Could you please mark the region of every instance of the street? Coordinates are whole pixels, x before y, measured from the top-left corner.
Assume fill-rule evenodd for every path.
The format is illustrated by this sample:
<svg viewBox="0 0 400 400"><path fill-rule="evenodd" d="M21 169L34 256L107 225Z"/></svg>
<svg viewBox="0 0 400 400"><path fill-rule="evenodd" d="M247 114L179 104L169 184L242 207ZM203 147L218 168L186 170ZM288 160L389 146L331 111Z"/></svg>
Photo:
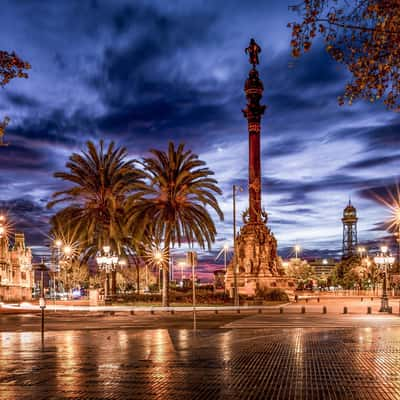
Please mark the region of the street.
<svg viewBox="0 0 400 400"><path fill-rule="evenodd" d="M349 306L349 315L338 312L344 301L331 303L327 314L321 314L322 304L307 304L307 311L303 315L299 304L287 306L282 314L276 309L259 312L204 312L197 315L198 330L192 331L192 313L159 314L99 313L47 313L45 343L42 350L41 343L39 314L15 315L0 315L0 366L0 399L219 399L394 399L400 397L400 318L397 314L383 315L376 312L378 302L372 302L374 312L370 315L360 312L368 305L346 299Z"/></svg>

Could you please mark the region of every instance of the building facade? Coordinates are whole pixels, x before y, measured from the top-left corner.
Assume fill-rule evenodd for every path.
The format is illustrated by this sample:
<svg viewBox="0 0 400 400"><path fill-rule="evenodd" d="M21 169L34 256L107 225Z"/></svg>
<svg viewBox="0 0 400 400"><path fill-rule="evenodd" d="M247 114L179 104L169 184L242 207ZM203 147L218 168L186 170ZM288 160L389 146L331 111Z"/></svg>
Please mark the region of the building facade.
<svg viewBox="0 0 400 400"><path fill-rule="evenodd" d="M0 301L23 301L32 299L32 289L34 285L34 279L32 265L32 258L31 249L25 246L25 241L24 234L20 233L16 233L14 237L14 243L11 247L8 236L5 232L0 221L0 232L4 232L0 236Z"/></svg>

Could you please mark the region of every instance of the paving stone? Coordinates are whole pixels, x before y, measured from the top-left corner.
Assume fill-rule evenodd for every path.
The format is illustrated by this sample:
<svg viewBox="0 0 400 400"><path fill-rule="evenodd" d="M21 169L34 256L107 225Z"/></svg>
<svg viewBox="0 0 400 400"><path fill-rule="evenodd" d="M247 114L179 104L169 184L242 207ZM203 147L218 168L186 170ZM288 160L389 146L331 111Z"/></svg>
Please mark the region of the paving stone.
<svg viewBox="0 0 400 400"><path fill-rule="evenodd" d="M221 329L201 330L196 333L185 329L158 329L138 331L129 330L49 332L46 337L46 346L42 352L39 333L18 332L0 333L0 399L161 399L317 399L400 399L400 327L363 327L338 329L328 328L251 329Z"/></svg>

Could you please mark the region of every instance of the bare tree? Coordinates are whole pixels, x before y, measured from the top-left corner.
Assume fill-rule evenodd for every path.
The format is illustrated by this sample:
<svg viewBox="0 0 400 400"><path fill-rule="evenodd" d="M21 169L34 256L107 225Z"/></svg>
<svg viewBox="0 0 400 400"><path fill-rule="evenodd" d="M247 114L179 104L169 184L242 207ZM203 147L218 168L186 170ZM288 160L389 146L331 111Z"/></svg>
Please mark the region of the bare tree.
<svg viewBox="0 0 400 400"><path fill-rule="evenodd" d="M292 30L291 48L293 57L299 57L302 53L310 50L313 40L318 36L322 37L326 45L326 50L334 60L344 65L353 77L345 86L344 94L337 99L341 105L346 101L350 104L357 99L365 99L372 102L382 98L388 108L400 112L399 96L400 92L400 6L399 0L304 0L290 8L298 13L301 20L287 24Z"/></svg>

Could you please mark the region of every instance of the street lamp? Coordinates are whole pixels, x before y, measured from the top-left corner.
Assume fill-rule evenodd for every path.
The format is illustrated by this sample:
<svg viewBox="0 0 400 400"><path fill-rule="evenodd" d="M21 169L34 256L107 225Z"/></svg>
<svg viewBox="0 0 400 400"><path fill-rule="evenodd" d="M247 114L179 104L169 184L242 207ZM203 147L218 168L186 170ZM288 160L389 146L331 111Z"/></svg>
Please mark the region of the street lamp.
<svg viewBox="0 0 400 400"><path fill-rule="evenodd" d="M375 263L380 266L383 270L383 283L382 287L381 306L379 312L388 312L389 308L387 292L387 266L393 264L396 259L388 254L388 246L381 246L381 253L374 258Z"/></svg>
<svg viewBox="0 0 400 400"><path fill-rule="evenodd" d="M186 265L184 261L181 261L177 264L180 266L181 270L181 287L183 288L184 273L184 269L185 265Z"/></svg>
<svg viewBox="0 0 400 400"><path fill-rule="evenodd" d="M109 295L109 274L114 271L115 271L116 267L119 263L118 256L110 253L111 249L107 244L103 248L103 255L100 251L96 257L96 262L100 269L105 271L106 275L105 288L105 299L107 299Z"/></svg>
<svg viewBox="0 0 400 400"><path fill-rule="evenodd" d="M295 254L295 258L298 259L298 254L299 254L301 250L301 246L297 244L294 246Z"/></svg>
<svg viewBox="0 0 400 400"><path fill-rule="evenodd" d="M234 289L234 304L235 306L239 306L239 295L238 291L237 272L237 260L236 237L236 193L239 192L243 192L243 188L239 186L234 184L232 187L233 199L233 244L234 250L233 261L233 265Z"/></svg>
<svg viewBox="0 0 400 400"><path fill-rule="evenodd" d="M358 247L357 250L360 255L360 258L363 258L363 254L366 253L366 248L364 247Z"/></svg>
<svg viewBox="0 0 400 400"><path fill-rule="evenodd" d="M155 248L152 253L152 257L153 261L158 267L158 280L160 293L161 295L164 283L162 280L162 270L163 264L165 260L163 252L159 249Z"/></svg>
<svg viewBox="0 0 400 400"><path fill-rule="evenodd" d="M57 274L58 276L58 281L59 279L60 268L61 248L63 244L62 240L58 239L54 240L54 245L56 249L56 261L54 267L54 280L53 284L54 298L54 303L56 303L56 294L59 283L57 284L56 279L57 281Z"/></svg>

